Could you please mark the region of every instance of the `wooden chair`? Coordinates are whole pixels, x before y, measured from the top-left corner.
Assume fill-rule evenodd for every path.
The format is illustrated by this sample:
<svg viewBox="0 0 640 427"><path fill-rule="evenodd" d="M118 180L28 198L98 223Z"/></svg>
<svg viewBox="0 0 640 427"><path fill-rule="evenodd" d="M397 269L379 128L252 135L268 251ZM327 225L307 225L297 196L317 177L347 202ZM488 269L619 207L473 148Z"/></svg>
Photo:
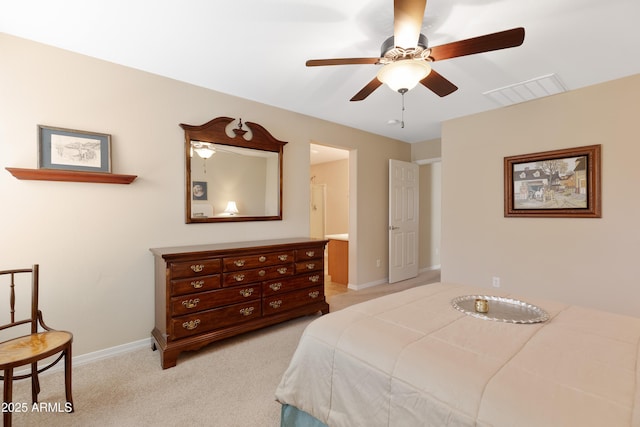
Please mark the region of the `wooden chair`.
<svg viewBox="0 0 640 427"><path fill-rule="evenodd" d="M65 361L65 381L66 405L62 410L73 413L72 388L72 343L73 337L70 332L53 330L43 322L42 313L38 308L39 267L36 263L31 269L19 269L0 271L0 282L3 286L9 282L9 323L0 326L0 330L9 332L20 329L20 325L30 325L30 334L26 326L22 326L22 334L26 334L0 343L0 369L5 374L1 377L4 383L3 400L3 409L10 409L16 405L12 403L12 381L31 377L32 393L32 402L36 405L40 388L38 374L50 368L56 364L64 357ZM17 320L16 295L24 294L16 289L31 281L31 298L30 317ZM14 376L14 368L31 364L29 373ZM5 427L11 426L12 411L3 411L3 423ZM58 355L54 361L46 360L46 367L38 368L38 361Z"/></svg>

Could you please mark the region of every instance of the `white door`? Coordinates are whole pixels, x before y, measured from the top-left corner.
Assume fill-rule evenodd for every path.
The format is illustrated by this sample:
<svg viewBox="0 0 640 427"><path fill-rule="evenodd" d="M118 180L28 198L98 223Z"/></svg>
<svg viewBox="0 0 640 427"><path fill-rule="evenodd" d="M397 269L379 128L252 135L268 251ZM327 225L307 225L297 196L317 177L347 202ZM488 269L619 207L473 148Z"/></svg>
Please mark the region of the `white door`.
<svg viewBox="0 0 640 427"><path fill-rule="evenodd" d="M418 264L419 206L418 202L419 188L419 166L415 164L396 160L389 160L389 284L418 276Z"/></svg>

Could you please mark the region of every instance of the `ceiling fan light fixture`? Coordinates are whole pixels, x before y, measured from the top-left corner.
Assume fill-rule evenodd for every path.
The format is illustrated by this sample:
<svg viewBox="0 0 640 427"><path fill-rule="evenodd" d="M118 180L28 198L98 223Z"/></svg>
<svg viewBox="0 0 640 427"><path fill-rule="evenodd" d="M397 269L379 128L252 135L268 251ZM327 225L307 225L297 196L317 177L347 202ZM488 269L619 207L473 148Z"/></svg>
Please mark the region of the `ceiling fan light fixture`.
<svg viewBox="0 0 640 427"><path fill-rule="evenodd" d="M201 142L196 143L192 142L192 148L198 155L200 158L207 159L211 157L216 153L215 149L211 143Z"/></svg>
<svg viewBox="0 0 640 427"><path fill-rule="evenodd" d="M407 91L412 89L431 72L431 67L427 61L408 59L393 62L383 66L377 74L377 78L396 92Z"/></svg>

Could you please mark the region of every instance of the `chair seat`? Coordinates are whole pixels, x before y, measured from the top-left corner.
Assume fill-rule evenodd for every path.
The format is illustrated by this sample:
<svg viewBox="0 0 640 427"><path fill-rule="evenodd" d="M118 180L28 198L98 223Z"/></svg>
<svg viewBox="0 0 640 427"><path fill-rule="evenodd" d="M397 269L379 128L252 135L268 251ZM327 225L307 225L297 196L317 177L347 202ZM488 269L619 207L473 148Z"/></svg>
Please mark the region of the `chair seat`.
<svg viewBox="0 0 640 427"><path fill-rule="evenodd" d="M64 331L48 331L20 337L0 343L0 370L10 366L18 366L31 363L36 360L52 355L58 352L71 341L73 337L71 333Z"/></svg>

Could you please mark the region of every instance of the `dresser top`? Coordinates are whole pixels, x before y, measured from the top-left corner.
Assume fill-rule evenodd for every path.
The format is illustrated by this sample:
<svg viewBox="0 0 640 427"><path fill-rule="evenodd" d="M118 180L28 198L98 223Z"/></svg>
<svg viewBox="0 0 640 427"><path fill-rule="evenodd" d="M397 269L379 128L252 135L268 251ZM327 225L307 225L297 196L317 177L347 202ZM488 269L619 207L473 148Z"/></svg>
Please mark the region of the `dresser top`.
<svg viewBox="0 0 640 427"><path fill-rule="evenodd" d="M275 250L277 246L304 247L311 244L319 245L325 245L327 240L312 238L305 238L300 237L296 238L289 238L265 240L207 244L182 246L155 248L149 250L156 256L161 256L162 258L169 259L207 255L211 255L211 253L232 253L245 251L268 250L272 248Z"/></svg>

